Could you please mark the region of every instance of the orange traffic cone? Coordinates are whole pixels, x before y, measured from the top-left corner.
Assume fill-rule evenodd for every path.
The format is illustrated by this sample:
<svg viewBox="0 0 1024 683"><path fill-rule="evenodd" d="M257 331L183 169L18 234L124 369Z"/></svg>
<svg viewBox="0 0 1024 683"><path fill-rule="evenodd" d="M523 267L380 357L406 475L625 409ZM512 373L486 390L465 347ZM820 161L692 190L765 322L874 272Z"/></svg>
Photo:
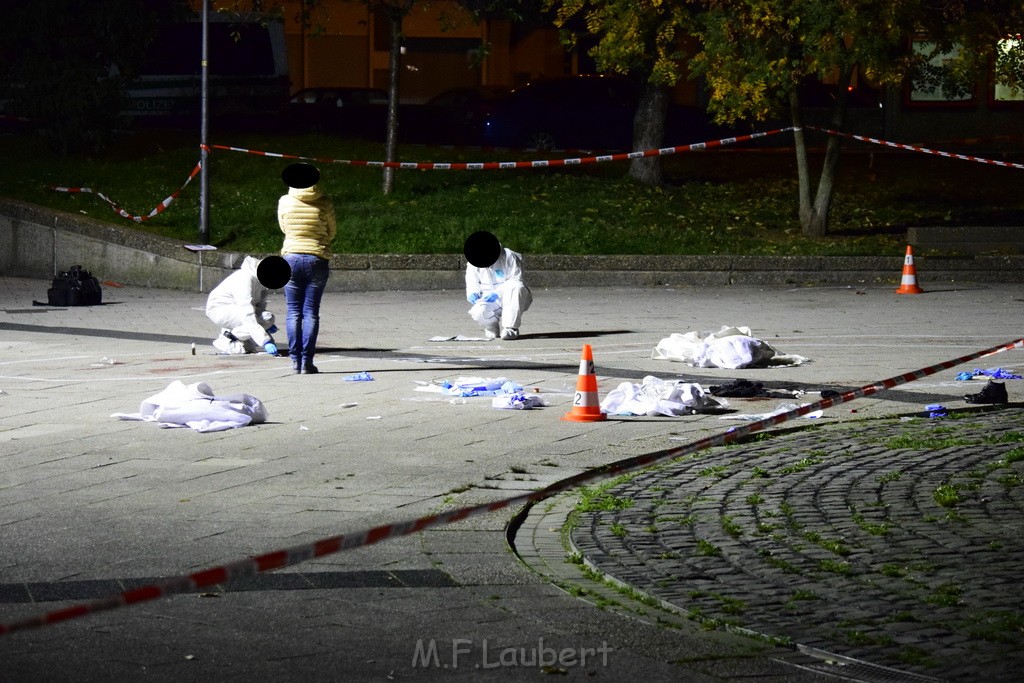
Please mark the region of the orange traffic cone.
<svg viewBox="0 0 1024 683"><path fill-rule="evenodd" d="M597 381L595 373L591 345L585 344L582 351L578 381L571 411L562 416L561 420L585 422L605 420L607 416L601 410L597 392Z"/></svg>
<svg viewBox="0 0 1024 683"><path fill-rule="evenodd" d="M901 285L896 291L897 294L919 294L925 292L917 284L916 270L914 265L913 258L912 247L908 244L906 251L905 259L902 274Z"/></svg>

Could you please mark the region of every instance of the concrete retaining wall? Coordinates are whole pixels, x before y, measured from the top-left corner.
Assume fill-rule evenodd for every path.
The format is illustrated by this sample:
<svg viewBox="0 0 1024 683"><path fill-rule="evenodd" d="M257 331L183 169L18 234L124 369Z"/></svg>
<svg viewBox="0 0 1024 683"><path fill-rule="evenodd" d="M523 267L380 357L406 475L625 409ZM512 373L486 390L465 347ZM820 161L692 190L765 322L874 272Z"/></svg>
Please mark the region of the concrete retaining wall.
<svg viewBox="0 0 1024 683"><path fill-rule="evenodd" d="M200 287L206 292L240 263L245 254L215 250L199 256L185 249L182 242L17 201L0 199L0 275L49 279L72 265L80 264L101 280L141 286L188 290ZM717 286L736 284L790 285L831 284L899 284L904 255L887 257L743 256L665 256L657 255L587 256L527 255L524 260L532 287L597 286L649 287L694 285ZM461 254L419 255L377 255L339 254L332 257L329 291L430 290L463 288L464 261ZM1024 255L914 258L919 280L925 289L929 283L1024 282Z"/></svg>

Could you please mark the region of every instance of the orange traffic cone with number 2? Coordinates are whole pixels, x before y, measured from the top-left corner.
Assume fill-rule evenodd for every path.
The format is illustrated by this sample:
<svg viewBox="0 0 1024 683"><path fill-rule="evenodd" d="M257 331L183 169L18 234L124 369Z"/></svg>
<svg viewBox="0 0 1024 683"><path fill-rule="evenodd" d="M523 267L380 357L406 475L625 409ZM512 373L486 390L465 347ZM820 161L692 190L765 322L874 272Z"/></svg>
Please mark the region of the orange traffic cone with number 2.
<svg viewBox="0 0 1024 683"><path fill-rule="evenodd" d="M597 381L594 368L592 349L589 344L585 344L583 347L576 390L571 411L562 416L561 420L585 422L606 420L607 415L601 411L597 390Z"/></svg>
<svg viewBox="0 0 1024 683"><path fill-rule="evenodd" d="M912 247L909 245L907 246L900 287L896 291L897 294L917 294L925 292L919 287L917 283L916 269L914 265Z"/></svg>

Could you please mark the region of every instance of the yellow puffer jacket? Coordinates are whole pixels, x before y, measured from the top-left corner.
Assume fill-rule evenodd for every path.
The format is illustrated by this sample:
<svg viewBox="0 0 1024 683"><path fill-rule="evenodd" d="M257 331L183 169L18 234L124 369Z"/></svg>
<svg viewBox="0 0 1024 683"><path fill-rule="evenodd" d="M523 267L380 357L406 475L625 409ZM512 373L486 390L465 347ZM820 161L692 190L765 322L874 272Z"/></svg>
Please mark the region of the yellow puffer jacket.
<svg viewBox="0 0 1024 683"><path fill-rule="evenodd" d="M323 196L317 185L309 188L290 188L288 193L280 198L278 206L278 215L279 225L285 236L281 254L309 254L328 259L332 256L330 246L336 234L336 216L332 200Z"/></svg>

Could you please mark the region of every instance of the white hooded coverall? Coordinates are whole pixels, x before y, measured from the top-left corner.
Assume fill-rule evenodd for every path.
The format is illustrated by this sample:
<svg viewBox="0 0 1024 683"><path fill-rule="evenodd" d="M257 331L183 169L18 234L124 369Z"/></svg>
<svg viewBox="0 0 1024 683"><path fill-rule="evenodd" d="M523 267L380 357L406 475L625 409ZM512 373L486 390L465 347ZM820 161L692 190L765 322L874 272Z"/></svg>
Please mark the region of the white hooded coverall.
<svg viewBox="0 0 1024 683"><path fill-rule="evenodd" d="M209 319L236 338L242 345L220 341L227 338L222 335L213 343L219 350L231 353L249 353L261 351L266 343L273 340L267 331L275 322L274 315L265 309L268 291L257 279L259 260L251 256L246 256L239 269L227 277L210 292L205 311Z"/></svg>
<svg viewBox="0 0 1024 683"><path fill-rule="evenodd" d="M507 248L502 248L501 255L491 267L480 268L468 263L465 276L467 298L474 293L480 293L483 297L474 304L468 314L486 330L497 336L501 330L510 329L518 332L523 314L532 304L532 293L523 280L521 255ZM498 294L497 301L490 303L483 301L492 291Z"/></svg>

